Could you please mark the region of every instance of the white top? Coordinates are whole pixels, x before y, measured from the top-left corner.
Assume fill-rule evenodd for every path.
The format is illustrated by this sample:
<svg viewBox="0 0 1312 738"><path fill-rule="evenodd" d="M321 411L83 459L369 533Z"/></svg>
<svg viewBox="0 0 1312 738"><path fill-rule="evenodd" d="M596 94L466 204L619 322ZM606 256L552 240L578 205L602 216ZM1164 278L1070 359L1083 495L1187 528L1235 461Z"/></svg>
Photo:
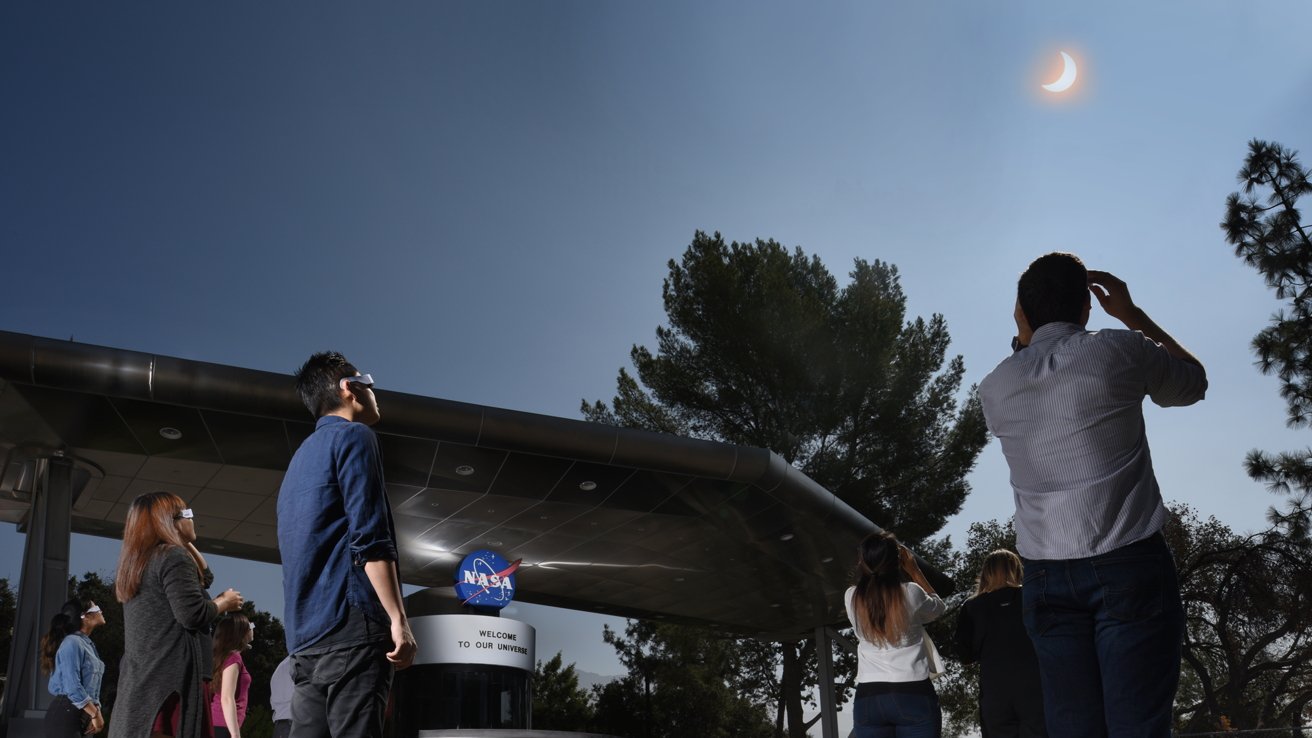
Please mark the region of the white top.
<svg viewBox="0 0 1312 738"><path fill-rule="evenodd" d="M1016 507L1015 522L1018 553L1028 559L1073 559L1098 555L1148 537L1160 529L1168 516L1153 471L1142 411L1144 397L1163 407L1190 405L1202 399L1208 384L1202 367L1171 356L1160 344L1133 330L1088 331L1073 323L1048 323L1034 332L1030 345L1001 362L978 386L988 428L999 440L1009 466Z"/></svg>
<svg viewBox="0 0 1312 738"><path fill-rule="evenodd" d="M291 720L291 705L294 689L291 673L291 664L290 657L285 657L277 666L270 680L270 700L274 721L283 720Z"/></svg>
<svg viewBox="0 0 1312 738"><path fill-rule="evenodd" d="M845 594L846 611L859 639L858 656L857 683L874 682L909 682L925 680L930 677L929 665L925 649L923 624L935 620L945 612L945 604L938 595L926 593L917 583L903 583L906 599L909 629L899 643L891 645L876 645L861 635L853 605L855 587L849 587Z"/></svg>

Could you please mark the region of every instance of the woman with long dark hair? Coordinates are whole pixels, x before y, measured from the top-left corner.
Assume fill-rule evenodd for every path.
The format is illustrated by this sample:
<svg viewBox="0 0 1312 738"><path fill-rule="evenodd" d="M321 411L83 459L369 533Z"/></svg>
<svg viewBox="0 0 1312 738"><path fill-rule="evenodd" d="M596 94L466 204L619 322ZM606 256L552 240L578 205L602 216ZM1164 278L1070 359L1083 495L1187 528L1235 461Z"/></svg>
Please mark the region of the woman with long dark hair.
<svg viewBox="0 0 1312 738"><path fill-rule="evenodd" d="M105 667L90 636L93 630L106 622L101 608L91 601L83 603L75 599L68 601L52 619L49 631L42 638L40 648L41 667L50 676L48 688L54 698L45 714L45 734L47 738L69 738L99 732L105 727L99 697Z"/></svg>
<svg viewBox="0 0 1312 738"><path fill-rule="evenodd" d="M240 726L245 720L251 676L244 663L241 653L250 646L253 636L253 625L243 613L238 612L219 620L213 635L213 657L214 669L211 684L210 708L214 734L214 738L241 738Z"/></svg>
<svg viewBox="0 0 1312 738"><path fill-rule="evenodd" d="M858 546L857 582L845 592L846 612L859 640L856 699L854 703L854 735L859 738L938 738L941 734L941 712L937 696L930 680L930 647L922 625L940 617L946 608L919 568L909 550L899 544L894 534L882 531L867 536Z"/></svg>
<svg viewBox="0 0 1312 738"><path fill-rule="evenodd" d="M202 683L211 677L210 626L219 614L238 609L243 602L239 593L230 589L211 601L205 590L214 578L194 545L196 536L192 513L180 497L164 491L137 496L129 509L115 582L116 597L124 604L125 646L109 738L139 738L146 735L166 735L181 738L201 738L208 733L208 707Z"/></svg>
<svg viewBox="0 0 1312 738"><path fill-rule="evenodd" d="M1046 738L1042 688L1036 655L1022 618L1022 563L1017 554L1003 548L990 553L984 560L974 596L963 605L958 618L956 640L964 663L980 662L980 712L982 732L988 738Z"/></svg>

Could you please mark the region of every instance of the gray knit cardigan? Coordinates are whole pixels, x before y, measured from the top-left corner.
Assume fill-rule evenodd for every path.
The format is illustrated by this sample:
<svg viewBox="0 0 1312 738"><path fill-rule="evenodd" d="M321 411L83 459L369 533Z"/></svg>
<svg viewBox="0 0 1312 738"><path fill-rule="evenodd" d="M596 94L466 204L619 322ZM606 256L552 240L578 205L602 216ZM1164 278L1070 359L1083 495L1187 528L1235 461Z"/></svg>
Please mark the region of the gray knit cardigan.
<svg viewBox="0 0 1312 738"><path fill-rule="evenodd" d="M204 681L209 679L212 661L211 626L217 615L217 608L205 589L213 578L209 571L199 572L196 562L186 550L175 546L161 546L144 569L139 591L123 608L125 639L116 699L110 718L109 738L144 738L149 735L156 716L166 699L175 692L179 697L181 715L176 738L202 738L206 733L206 716L209 709L204 690Z"/></svg>

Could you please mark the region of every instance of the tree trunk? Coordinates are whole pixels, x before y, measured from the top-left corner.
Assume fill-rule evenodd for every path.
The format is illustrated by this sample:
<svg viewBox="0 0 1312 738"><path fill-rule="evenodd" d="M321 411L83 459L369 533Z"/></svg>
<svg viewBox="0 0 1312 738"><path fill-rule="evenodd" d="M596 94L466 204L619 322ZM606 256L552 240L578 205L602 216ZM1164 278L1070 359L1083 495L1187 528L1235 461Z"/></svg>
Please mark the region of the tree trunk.
<svg viewBox="0 0 1312 738"><path fill-rule="evenodd" d="M777 703L775 734L776 738L784 738L784 722L786 707L782 685L781 684L779 691ZM781 645L781 649L786 647Z"/></svg>
<svg viewBox="0 0 1312 738"><path fill-rule="evenodd" d="M804 676L807 663L815 651L814 640L808 639L794 644L781 644L782 664L782 673L780 681L781 701L785 708L789 738L808 738L807 730L810 724L804 718L802 693Z"/></svg>
<svg viewBox="0 0 1312 738"><path fill-rule="evenodd" d="M780 683L781 694L785 707L789 738L806 738L806 731L802 714L801 691L802 666L798 651L798 644L781 643L782 659L782 673Z"/></svg>

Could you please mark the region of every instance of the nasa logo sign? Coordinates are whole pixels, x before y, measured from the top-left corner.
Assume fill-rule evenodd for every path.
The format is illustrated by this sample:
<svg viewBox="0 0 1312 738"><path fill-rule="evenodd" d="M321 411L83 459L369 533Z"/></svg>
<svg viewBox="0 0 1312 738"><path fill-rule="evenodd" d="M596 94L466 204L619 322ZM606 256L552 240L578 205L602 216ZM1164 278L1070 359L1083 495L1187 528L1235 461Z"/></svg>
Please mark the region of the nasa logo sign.
<svg viewBox="0 0 1312 738"><path fill-rule="evenodd" d="M456 596L465 604L481 607L502 608L509 604L513 598L516 584L515 573L521 561L508 562L498 554L490 550L480 550L466 555L456 573L455 582Z"/></svg>

